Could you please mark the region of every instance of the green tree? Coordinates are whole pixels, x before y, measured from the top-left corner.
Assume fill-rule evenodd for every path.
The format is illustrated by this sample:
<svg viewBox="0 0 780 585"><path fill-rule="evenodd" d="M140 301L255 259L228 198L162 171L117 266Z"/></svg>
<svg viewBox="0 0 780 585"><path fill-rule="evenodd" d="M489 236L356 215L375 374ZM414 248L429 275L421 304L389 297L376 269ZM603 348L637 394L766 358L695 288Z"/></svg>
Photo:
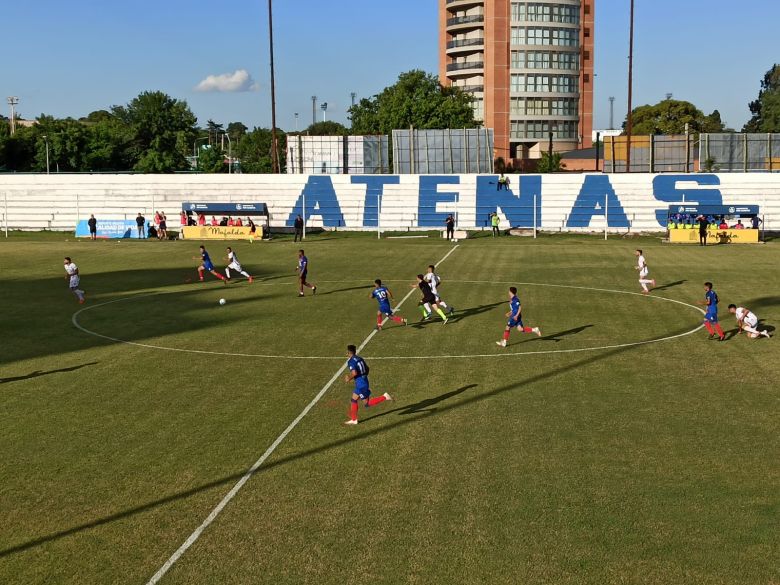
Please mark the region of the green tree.
<svg viewBox="0 0 780 585"><path fill-rule="evenodd" d="M684 134L687 122L689 132L694 133L723 131L724 127L717 109L707 117L692 103L681 100L666 99L654 105L643 105L633 110L633 116L632 135L661 135ZM626 127L625 121L623 127Z"/></svg>
<svg viewBox="0 0 780 585"><path fill-rule="evenodd" d="M208 133L208 141L209 145L216 144L219 140L218 136L223 132L223 125L217 123L210 119L207 122L206 129Z"/></svg>
<svg viewBox="0 0 780 585"><path fill-rule="evenodd" d="M320 122L317 122L311 125L303 131L303 134L307 134L313 136L342 136L350 134L350 130L340 123L332 121L324 121Z"/></svg>
<svg viewBox="0 0 780 585"><path fill-rule="evenodd" d="M562 155L558 152L553 152L551 157L549 152L545 151L544 150L537 166L537 172L542 173L552 173L561 171L565 166L562 162Z"/></svg>
<svg viewBox="0 0 780 585"><path fill-rule="evenodd" d="M247 134L248 128L247 126L240 122L232 122L228 124L226 132L230 137L234 144L238 144L242 138Z"/></svg>
<svg viewBox="0 0 780 585"><path fill-rule="evenodd" d="M445 87L440 84L437 76L425 73L419 69L400 74L397 82L373 97L361 99L359 103L349 109L353 134L389 134L395 129L405 129L411 126L420 129L469 128L476 127L470 95L455 87Z"/></svg>
<svg viewBox="0 0 780 585"><path fill-rule="evenodd" d="M219 173L228 172L228 166L225 162L226 155L219 145L214 146L206 146L200 150L197 161L197 167L200 172L207 173Z"/></svg>
<svg viewBox="0 0 780 585"><path fill-rule="evenodd" d="M780 65L776 64L766 73L761 83L761 88L757 99L748 105L753 117L743 127L743 132L750 132L775 133L780 132Z"/></svg>
<svg viewBox="0 0 780 585"><path fill-rule="evenodd" d="M241 169L243 173L272 173L272 167L271 157L272 147L271 130L266 128L255 128L247 133L236 149L234 145L234 154L241 162ZM277 151L280 162L281 172L285 172L286 150L286 134L277 128Z"/></svg>
<svg viewBox="0 0 780 585"><path fill-rule="evenodd" d="M114 106L111 113L129 128L131 139L127 151L134 170L150 173L166 173L189 168L186 157L196 135L196 118L184 101L174 99L162 92L143 92L125 106Z"/></svg>

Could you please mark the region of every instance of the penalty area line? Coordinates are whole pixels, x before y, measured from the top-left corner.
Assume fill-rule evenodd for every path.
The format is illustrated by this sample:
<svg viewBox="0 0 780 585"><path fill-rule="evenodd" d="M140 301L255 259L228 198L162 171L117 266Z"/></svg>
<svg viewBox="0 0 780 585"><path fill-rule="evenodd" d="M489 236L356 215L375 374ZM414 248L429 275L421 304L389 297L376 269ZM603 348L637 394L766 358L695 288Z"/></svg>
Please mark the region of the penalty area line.
<svg viewBox="0 0 780 585"><path fill-rule="evenodd" d="M278 447L327 392L340 375L345 371L347 366L345 361L330 379L300 413L273 442L260 457L245 473L202 522L167 560L149 580L146 585L155 585L199 538L206 529L210 525ZM360 353L376 334L378 330L374 329L363 341L357 349ZM436 264L441 264L457 249L458 245L454 245ZM415 292L412 288L398 304L397 309Z"/></svg>

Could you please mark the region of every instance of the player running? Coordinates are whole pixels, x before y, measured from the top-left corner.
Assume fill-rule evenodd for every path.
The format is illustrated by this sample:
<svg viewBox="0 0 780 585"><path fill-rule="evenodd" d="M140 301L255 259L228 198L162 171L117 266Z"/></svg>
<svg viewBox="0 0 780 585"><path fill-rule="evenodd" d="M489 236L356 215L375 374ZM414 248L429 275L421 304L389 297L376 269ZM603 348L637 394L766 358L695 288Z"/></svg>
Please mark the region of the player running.
<svg viewBox="0 0 780 585"><path fill-rule="evenodd" d="M757 316L747 308L739 307L731 303L728 307L730 313L735 315L739 329L738 333L744 331L748 332L750 338L757 339L760 335L770 339L770 333L765 330L757 331L758 320Z"/></svg>
<svg viewBox="0 0 780 585"><path fill-rule="evenodd" d="M345 421L345 425L358 425L358 401L363 400L365 408L377 405L383 402L392 400L392 397L387 393L375 398L370 398L371 392L368 378L369 368L364 359L356 354L356 347L353 345L347 345L348 359L347 366L350 372L346 375L345 380L348 383L354 380L355 387L351 397L350 416L349 420Z"/></svg>
<svg viewBox="0 0 780 585"><path fill-rule="evenodd" d="M441 279L438 274L436 274L434 265L428 265L427 272L424 276L425 280L429 285L438 305L447 311L449 315L453 314L455 310L454 307L448 306L442 299L439 294L438 289L441 283ZM426 319L430 317L430 311L426 312L425 308L421 304L421 310L422 308L424 318Z"/></svg>
<svg viewBox="0 0 780 585"><path fill-rule="evenodd" d="M520 331L524 333L535 333L538 337L542 335L539 327L527 327L523 325L521 311L522 308L520 300L517 296L517 287L510 287L508 291L510 310L506 315L509 319L505 328L502 340L496 342L496 344L502 347L506 347L510 335L511 329L515 327Z"/></svg>
<svg viewBox="0 0 780 585"><path fill-rule="evenodd" d="M304 253L303 249L298 250L298 262L297 267L299 282L299 297L304 297L303 286L310 288L312 290L312 294L316 294L316 286L307 282L308 260Z"/></svg>
<svg viewBox="0 0 780 585"><path fill-rule="evenodd" d="M432 291L430 286L422 274L417 274L417 287L419 287L422 293L422 298L420 303L423 308L424 320L429 318L433 309L442 319L444 324L448 323L448 318L438 305L436 297ZM411 288L415 288L413 284Z"/></svg>
<svg viewBox="0 0 780 585"><path fill-rule="evenodd" d="M656 285L656 281L653 279L648 279L649 271L642 249L635 249L635 255L637 258L637 266L634 268L639 271L639 282L642 288L643 294L649 294L648 283L653 289Z"/></svg>
<svg viewBox="0 0 780 585"><path fill-rule="evenodd" d="M216 271L208 253L203 245L199 246L200 252L201 265L197 268L199 275L199 279L202 283L204 280L204 272L208 271L223 282L227 286L227 279L223 275ZM198 259L198 257L194 257L193 259Z"/></svg>
<svg viewBox="0 0 780 585"><path fill-rule="evenodd" d="M66 272L66 279L69 283L69 289L76 297L80 304L85 304L85 291L79 289L80 279L79 269L75 263L73 263L70 257L64 257L64 268Z"/></svg>
<svg viewBox="0 0 780 585"><path fill-rule="evenodd" d="M227 280L231 280L230 270L232 269L236 271L245 276L250 284L253 282L253 278L250 274L243 270L241 265L235 253L231 247L227 247L227 259L229 263L225 270Z"/></svg>
<svg viewBox="0 0 780 585"><path fill-rule="evenodd" d="M387 316L387 318L397 323L406 325L408 320L394 315L390 302L393 298L391 291L383 285L379 278L374 281L375 286L374 290L370 293L370 298L374 298L378 301L377 322L376 329L381 332L382 326L383 316Z"/></svg>
<svg viewBox="0 0 780 585"><path fill-rule="evenodd" d="M712 339L717 334L720 341L725 341L725 335L718 321L718 296L714 290L712 282L705 282L704 286L705 292L705 300L698 303L707 307L704 319L704 323L709 333L709 338Z"/></svg>

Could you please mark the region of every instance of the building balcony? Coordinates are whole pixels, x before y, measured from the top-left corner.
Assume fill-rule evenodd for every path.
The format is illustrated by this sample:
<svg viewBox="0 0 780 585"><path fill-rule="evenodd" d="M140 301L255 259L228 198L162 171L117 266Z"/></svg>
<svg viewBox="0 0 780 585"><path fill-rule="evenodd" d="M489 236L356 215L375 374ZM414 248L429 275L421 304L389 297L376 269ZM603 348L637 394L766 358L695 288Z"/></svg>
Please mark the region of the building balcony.
<svg viewBox="0 0 780 585"><path fill-rule="evenodd" d="M450 76L459 75L473 75L481 72L484 68L484 61L472 61L470 62L451 63L446 66L446 71Z"/></svg>
<svg viewBox="0 0 780 585"><path fill-rule="evenodd" d="M462 55L482 51L484 50L484 38L480 37L479 38L459 39L449 41L446 46L446 51L448 55Z"/></svg>
<svg viewBox="0 0 780 585"><path fill-rule="evenodd" d="M466 9L471 7L482 6L486 5L484 0L447 0L446 6L448 10L453 11L456 9Z"/></svg>
<svg viewBox="0 0 780 585"><path fill-rule="evenodd" d="M464 92L469 93L479 93L484 91L484 84L466 84L464 85L454 85L451 87L456 87Z"/></svg>
<svg viewBox="0 0 780 585"><path fill-rule="evenodd" d="M483 27L485 23L485 14L472 14L468 16L455 16L457 17L447 19L447 32L452 33L458 31L470 30Z"/></svg>

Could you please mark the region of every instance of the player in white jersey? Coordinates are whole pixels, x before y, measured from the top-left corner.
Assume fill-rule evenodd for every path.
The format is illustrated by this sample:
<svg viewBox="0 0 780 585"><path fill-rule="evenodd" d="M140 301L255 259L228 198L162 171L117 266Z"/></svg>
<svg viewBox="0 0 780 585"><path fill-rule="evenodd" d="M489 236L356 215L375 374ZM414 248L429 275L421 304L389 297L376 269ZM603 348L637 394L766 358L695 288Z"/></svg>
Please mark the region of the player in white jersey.
<svg viewBox="0 0 780 585"><path fill-rule="evenodd" d="M243 275L248 279L249 283L253 283L253 278L250 274L243 270L241 265L235 253L231 247L227 247L227 259L229 263L225 270L226 275L229 280L231 277L230 270L232 269L238 272Z"/></svg>
<svg viewBox="0 0 780 585"><path fill-rule="evenodd" d="M435 272L435 265L428 265L427 272L424 276L424 279L430 287L431 291L436 298L436 304L447 311L449 315L453 314L455 310L454 307L447 305L440 296L438 291L438 287L441 283L441 279ZM426 310L424 305L420 305L425 319L430 317L431 313Z"/></svg>
<svg viewBox="0 0 780 585"><path fill-rule="evenodd" d="M71 257L64 257L64 266L66 273L66 279L69 283L69 288L77 298L79 303L81 304L85 303L85 291L79 289L80 279L79 270L76 264L72 262Z"/></svg>
<svg viewBox="0 0 780 585"><path fill-rule="evenodd" d="M635 250L635 255L637 258L637 266L634 268L639 271L639 282L642 288L643 294L649 294L648 284L654 288L657 282L653 279L648 279L649 271L646 261L643 255L643 251L640 249Z"/></svg>
<svg viewBox="0 0 780 585"><path fill-rule="evenodd" d="M771 338L769 332L765 330L757 331L758 320L757 316L747 308L743 307L738 307L731 303L728 307L729 312L735 315L740 334L743 330L747 332L751 338L755 339L762 335L767 338Z"/></svg>

